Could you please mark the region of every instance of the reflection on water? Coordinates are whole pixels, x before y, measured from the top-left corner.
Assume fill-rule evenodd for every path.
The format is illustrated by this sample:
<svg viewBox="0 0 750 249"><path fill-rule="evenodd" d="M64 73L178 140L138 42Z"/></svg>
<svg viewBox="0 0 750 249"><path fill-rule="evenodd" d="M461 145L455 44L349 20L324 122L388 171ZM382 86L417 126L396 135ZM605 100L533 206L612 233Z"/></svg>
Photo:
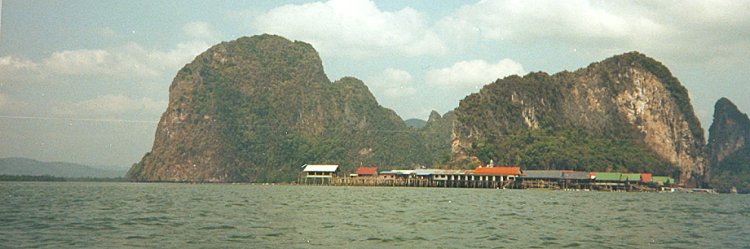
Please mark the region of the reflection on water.
<svg viewBox="0 0 750 249"><path fill-rule="evenodd" d="M349 187L236 185L203 184L67 183L34 183L0 182L0 247L148 247L152 248L197 247L309 248L352 247L456 248L537 247L618 247L736 248L750 245L750 195L580 192L473 189Z"/></svg>

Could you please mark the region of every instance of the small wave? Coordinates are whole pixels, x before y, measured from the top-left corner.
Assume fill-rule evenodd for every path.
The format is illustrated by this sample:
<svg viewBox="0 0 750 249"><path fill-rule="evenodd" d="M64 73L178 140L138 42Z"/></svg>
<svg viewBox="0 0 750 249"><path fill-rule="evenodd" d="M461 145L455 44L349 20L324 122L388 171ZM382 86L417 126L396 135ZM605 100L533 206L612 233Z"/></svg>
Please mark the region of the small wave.
<svg viewBox="0 0 750 249"><path fill-rule="evenodd" d="M578 243L574 242L563 246L563 248L579 247L583 246L582 245Z"/></svg>
<svg viewBox="0 0 750 249"><path fill-rule="evenodd" d="M200 230L219 230L232 229L236 229L236 227L228 225L222 225L218 226L212 226L202 227L198 229Z"/></svg>
<svg viewBox="0 0 750 249"><path fill-rule="evenodd" d="M251 234L247 234L249 235L232 235L228 236L228 238L233 239L252 239L256 238L256 236Z"/></svg>
<svg viewBox="0 0 750 249"><path fill-rule="evenodd" d="M546 241L541 244L544 248L548 248L552 246L559 245L559 243L552 241Z"/></svg>
<svg viewBox="0 0 750 249"><path fill-rule="evenodd" d="M427 241L427 239L423 237L419 236L417 236L413 238L410 240L421 241Z"/></svg>

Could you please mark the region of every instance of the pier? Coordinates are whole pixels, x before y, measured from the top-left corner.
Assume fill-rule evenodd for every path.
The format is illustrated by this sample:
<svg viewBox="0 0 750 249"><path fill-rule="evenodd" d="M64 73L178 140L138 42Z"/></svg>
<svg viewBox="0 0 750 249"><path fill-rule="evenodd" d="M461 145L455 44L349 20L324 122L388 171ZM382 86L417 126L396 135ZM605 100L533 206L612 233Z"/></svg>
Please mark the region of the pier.
<svg viewBox="0 0 750 249"><path fill-rule="evenodd" d="M473 170L427 169L377 171L377 167L361 167L348 176L339 176L338 171L338 165L306 165L297 182L310 185L353 186L415 187L513 189L536 189L620 191L657 191L674 186L675 181L672 177L658 176L653 176L649 173L590 172L584 172L568 170L529 170L523 171L518 167L508 167L480 166Z"/></svg>

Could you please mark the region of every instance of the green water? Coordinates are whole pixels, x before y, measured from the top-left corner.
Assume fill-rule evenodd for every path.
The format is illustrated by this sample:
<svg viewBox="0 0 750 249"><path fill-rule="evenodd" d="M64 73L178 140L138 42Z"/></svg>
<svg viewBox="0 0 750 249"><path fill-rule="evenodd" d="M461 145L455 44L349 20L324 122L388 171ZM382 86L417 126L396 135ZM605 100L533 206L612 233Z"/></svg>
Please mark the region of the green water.
<svg viewBox="0 0 750 249"><path fill-rule="evenodd" d="M289 186L104 183L50 183L0 182L0 248L117 248L121 247L174 248L404 248L494 248L499 247L522 248L538 247L547 248L576 247L583 248L741 248L750 246L750 195L744 195L538 191L474 189Z"/></svg>

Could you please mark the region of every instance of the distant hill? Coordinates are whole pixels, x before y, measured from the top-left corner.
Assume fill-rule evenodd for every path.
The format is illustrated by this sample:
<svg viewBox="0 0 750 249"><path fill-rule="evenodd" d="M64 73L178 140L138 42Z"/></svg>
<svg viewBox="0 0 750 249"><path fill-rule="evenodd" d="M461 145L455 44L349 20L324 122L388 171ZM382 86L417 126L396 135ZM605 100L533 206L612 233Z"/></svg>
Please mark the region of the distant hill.
<svg viewBox="0 0 750 249"><path fill-rule="evenodd" d="M750 145L750 118L744 113L740 112L736 105L726 98L722 98L716 102L713 122L709 130L709 140L708 145L710 186L722 192L729 192L734 186L740 193L750 193Z"/></svg>
<svg viewBox="0 0 750 249"><path fill-rule="evenodd" d="M86 177L97 178L105 178L124 177L126 172L124 171L101 169L79 164L59 162L43 162L31 159L23 158L0 158L0 175L22 175L39 176L46 175L58 177L75 178L82 178Z"/></svg>
<svg viewBox="0 0 750 249"><path fill-rule="evenodd" d="M405 120L406 125L413 128L420 129L424 127L427 123L427 121L415 118L411 119L409 119Z"/></svg>

